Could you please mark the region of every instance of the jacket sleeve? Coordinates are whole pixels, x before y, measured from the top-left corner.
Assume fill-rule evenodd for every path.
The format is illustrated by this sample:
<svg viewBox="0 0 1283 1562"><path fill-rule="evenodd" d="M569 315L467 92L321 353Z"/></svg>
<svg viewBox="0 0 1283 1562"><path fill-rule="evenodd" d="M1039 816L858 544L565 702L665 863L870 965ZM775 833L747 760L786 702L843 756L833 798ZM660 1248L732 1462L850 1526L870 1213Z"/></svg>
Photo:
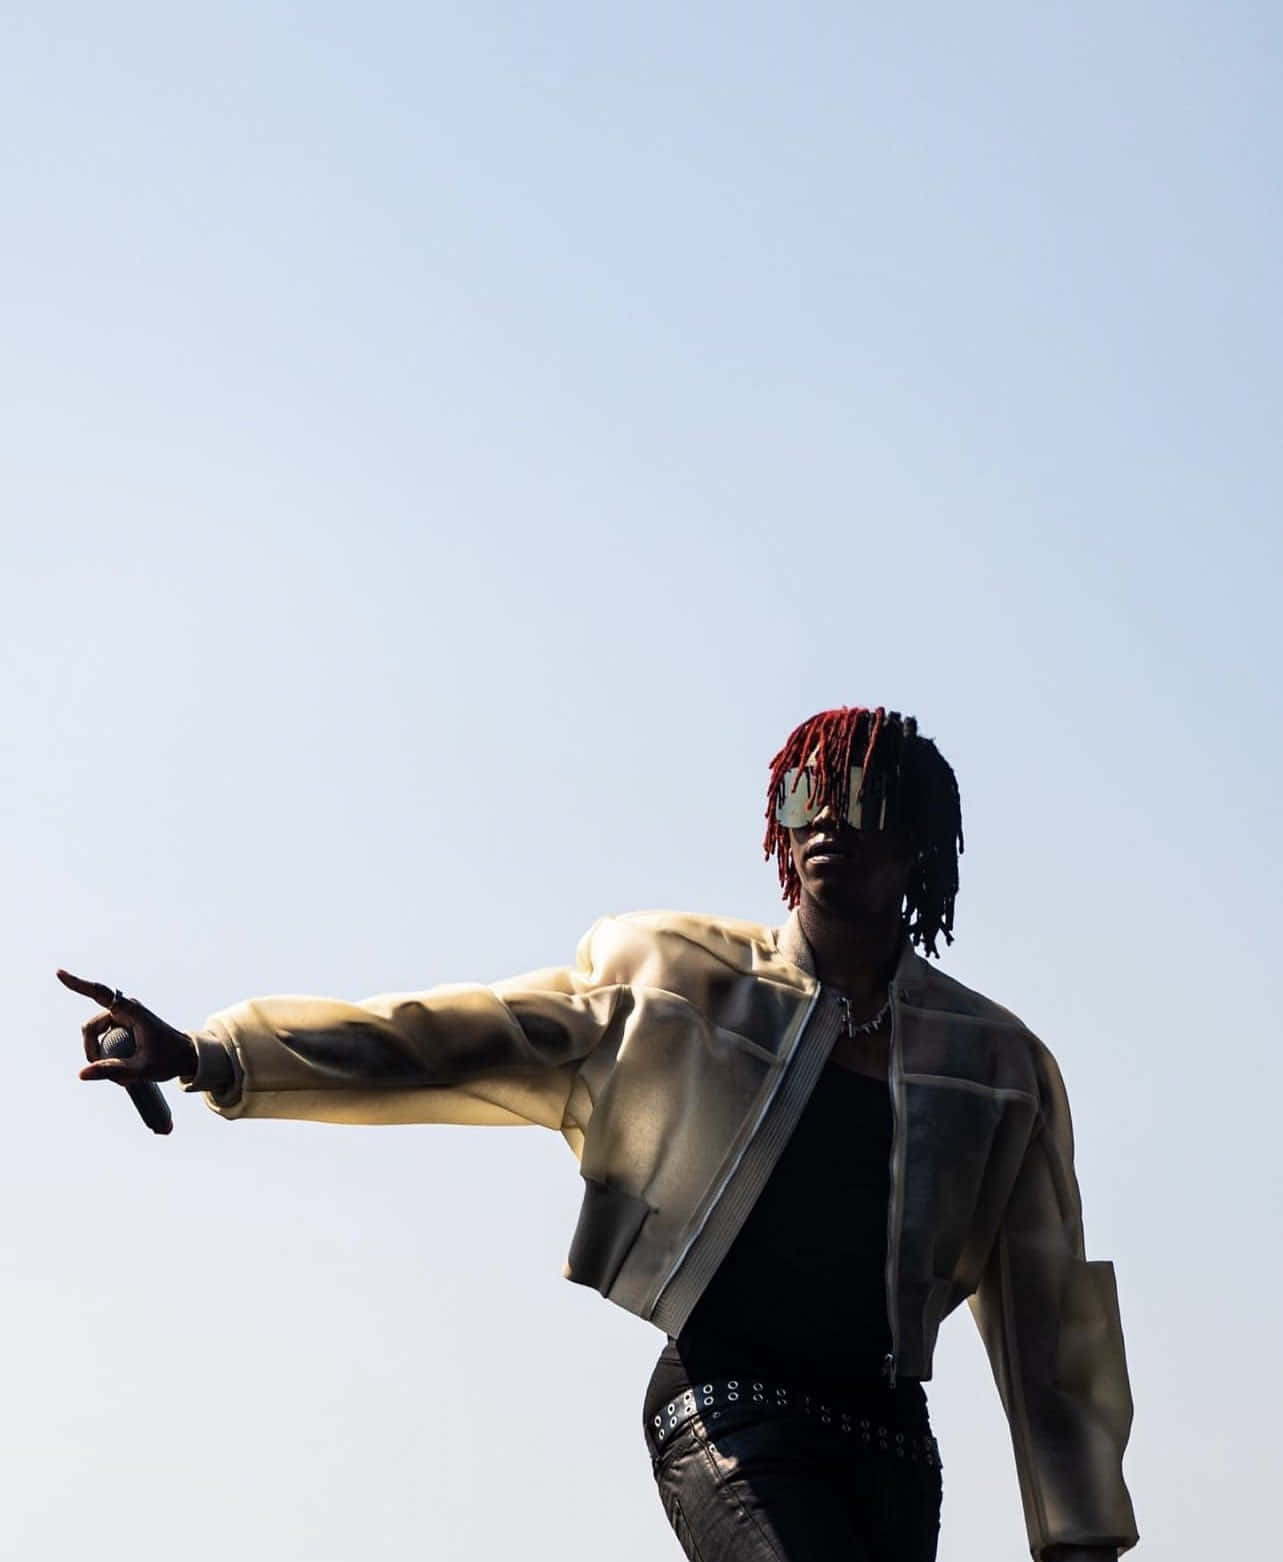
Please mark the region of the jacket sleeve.
<svg viewBox="0 0 1283 1562"><path fill-rule="evenodd" d="M224 1117L276 1117L346 1123L536 1124L575 1133L566 1116L579 1065L624 1018L628 988L608 969L611 919L603 918L581 939L574 966L544 969L491 985L456 984L347 1002L329 998L282 996L252 999L212 1015L195 1038L202 1066L187 1087L196 1089L219 1073L204 1056L214 1048L230 1061L231 1080L205 1093L210 1107Z"/></svg>
<svg viewBox="0 0 1283 1562"><path fill-rule="evenodd" d="M1048 1048L1033 1038L1040 1089L1040 1111L979 1286L969 1303L981 1333L1010 1427L1031 1555L1039 1561L1052 1545L1098 1546L1125 1552L1139 1536L1121 1465L1133 1415L1114 1271L1111 1262L1085 1258L1080 1194L1073 1167L1073 1137L1069 1106L1060 1071Z"/></svg>

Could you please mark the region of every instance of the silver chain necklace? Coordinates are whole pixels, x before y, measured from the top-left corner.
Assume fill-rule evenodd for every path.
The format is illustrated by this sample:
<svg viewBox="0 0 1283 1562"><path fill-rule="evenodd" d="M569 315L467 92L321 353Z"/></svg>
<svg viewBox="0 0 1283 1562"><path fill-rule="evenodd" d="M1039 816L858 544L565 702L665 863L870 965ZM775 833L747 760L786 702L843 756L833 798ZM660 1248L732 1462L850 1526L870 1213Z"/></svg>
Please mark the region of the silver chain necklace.
<svg viewBox="0 0 1283 1562"><path fill-rule="evenodd" d="M852 1021L850 1000L840 992L837 996L843 1012L845 1035L852 1037L871 1034L878 1029L889 1013L891 1002L889 991L887 997L879 1011L867 1021L857 1024Z"/></svg>

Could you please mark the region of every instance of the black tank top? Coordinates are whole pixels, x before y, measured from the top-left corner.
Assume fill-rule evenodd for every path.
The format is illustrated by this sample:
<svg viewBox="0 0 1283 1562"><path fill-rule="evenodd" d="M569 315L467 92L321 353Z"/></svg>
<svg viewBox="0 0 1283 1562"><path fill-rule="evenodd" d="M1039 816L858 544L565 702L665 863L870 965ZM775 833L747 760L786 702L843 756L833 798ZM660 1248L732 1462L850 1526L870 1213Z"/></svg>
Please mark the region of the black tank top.
<svg viewBox="0 0 1283 1562"><path fill-rule="evenodd" d="M644 1413L647 1418L688 1384L737 1377L819 1391L835 1403L874 1404L883 1415L894 1415L896 1426L925 1425L926 1399L920 1380L900 1377L890 1391L881 1365L891 1346L885 1279L892 1115L887 1083L829 1062L758 1200L678 1337L663 1350L648 1386Z"/></svg>

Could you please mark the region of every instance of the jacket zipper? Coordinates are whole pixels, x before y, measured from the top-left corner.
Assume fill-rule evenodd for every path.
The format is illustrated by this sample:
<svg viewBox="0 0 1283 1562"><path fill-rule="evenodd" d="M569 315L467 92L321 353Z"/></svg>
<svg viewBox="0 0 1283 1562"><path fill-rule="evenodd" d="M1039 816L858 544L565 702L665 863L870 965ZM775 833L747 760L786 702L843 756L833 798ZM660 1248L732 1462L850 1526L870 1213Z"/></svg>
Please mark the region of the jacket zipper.
<svg viewBox="0 0 1283 1562"><path fill-rule="evenodd" d="M904 1181L902 1162L905 1148L903 1082L903 1069L897 1067L896 1025L895 1021L897 993L893 984L889 992L891 997L888 1078L893 1110L893 1137L890 1165L890 1194L888 1204L888 1231L886 1273L886 1294L892 1349L884 1358L882 1369L891 1390L895 1389L898 1360L898 1250L903 1213Z"/></svg>
<svg viewBox="0 0 1283 1562"><path fill-rule="evenodd" d="M663 1295L682 1268L688 1256L706 1230L711 1219L739 1168L745 1154L769 1113L791 1064L800 1048L823 991L822 985L818 982L800 1019L793 1043L779 1068L767 1099L762 1105L750 1131L695 1230L691 1232L672 1265L654 1292L646 1316L653 1316Z"/></svg>

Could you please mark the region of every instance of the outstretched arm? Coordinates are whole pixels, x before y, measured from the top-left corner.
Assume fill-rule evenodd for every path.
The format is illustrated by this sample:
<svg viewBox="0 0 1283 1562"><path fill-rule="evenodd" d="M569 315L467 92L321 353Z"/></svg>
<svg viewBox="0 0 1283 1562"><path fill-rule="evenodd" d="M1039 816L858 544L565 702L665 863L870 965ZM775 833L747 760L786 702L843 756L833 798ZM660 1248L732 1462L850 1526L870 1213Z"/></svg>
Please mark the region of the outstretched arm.
<svg viewBox="0 0 1283 1562"><path fill-rule="evenodd" d="M92 1062L81 1077L120 1080L184 1078L184 1088L207 1091L209 1104L222 1115L301 1118L337 1122L537 1123L561 1129L578 1065L624 1019L626 987L610 969L609 919L603 919L581 940L574 966L549 968L494 984L446 984L423 992L382 995L355 1003L329 998L282 996L249 1000L212 1016L203 1028L189 1036L168 1026L132 999L109 1005L85 1027L86 1051L96 1061L96 1039L114 1022L141 1028L139 1052L130 1060ZM112 990L64 976L65 985L105 1003Z"/></svg>

